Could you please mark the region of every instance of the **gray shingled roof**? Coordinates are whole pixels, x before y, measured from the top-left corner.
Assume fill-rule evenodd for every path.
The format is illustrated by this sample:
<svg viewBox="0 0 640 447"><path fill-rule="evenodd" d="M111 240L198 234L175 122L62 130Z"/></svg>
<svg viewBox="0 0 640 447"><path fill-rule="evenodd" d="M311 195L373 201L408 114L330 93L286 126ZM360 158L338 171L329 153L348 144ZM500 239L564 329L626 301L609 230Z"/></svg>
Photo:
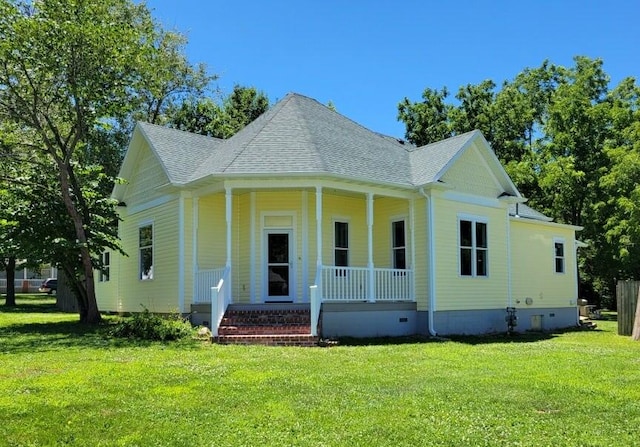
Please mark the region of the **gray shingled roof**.
<svg viewBox="0 0 640 447"><path fill-rule="evenodd" d="M140 122L137 126L151 144L151 149L155 152L162 164L170 182L177 184L184 184L189 182L194 172L202 162L210 156L225 140L218 139L147 123Z"/></svg>
<svg viewBox="0 0 640 447"><path fill-rule="evenodd" d="M286 173L330 174L372 181L411 186L410 169L406 148L398 141L373 132L328 108L313 99L296 94L289 94L270 110L223 143L193 175L193 180L212 174L263 174Z"/></svg>
<svg viewBox="0 0 640 447"><path fill-rule="evenodd" d="M229 139L220 140L148 124L140 124L140 128L148 139L173 183L183 184L212 176L299 174L330 175L364 181L410 187L420 186L437 181L449 165L467 146L471 141L482 137L479 131L470 132L419 148L371 131L310 98L290 92L272 108Z"/></svg>
<svg viewBox="0 0 640 447"><path fill-rule="evenodd" d="M511 216L549 222L553 220L553 219L543 214L528 206L523 203L516 204L509 204L509 213Z"/></svg>

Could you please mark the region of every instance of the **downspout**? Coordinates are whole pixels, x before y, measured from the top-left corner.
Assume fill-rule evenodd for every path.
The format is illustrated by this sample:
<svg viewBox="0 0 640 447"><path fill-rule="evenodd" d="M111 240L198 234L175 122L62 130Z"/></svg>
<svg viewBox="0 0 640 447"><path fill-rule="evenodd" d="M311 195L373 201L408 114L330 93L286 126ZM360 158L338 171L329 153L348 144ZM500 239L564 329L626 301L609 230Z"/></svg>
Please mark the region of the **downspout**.
<svg viewBox="0 0 640 447"><path fill-rule="evenodd" d="M433 203L431 198L425 192L422 186L419 191L426 201L425 211L428 228L428 238L427 249L429 253L429 266L428 270L429 278L429 295L428 318L428 324L429 334L433 337L437 336L434 325L434 316L436 301L435 293L436 289L435 284L435 259L434 244L433 211Z"/></svg>
<svg viewBox="0 0 640 447"><path fill-rule="evenodd" d="M507 249L507 300L508 298L507 305L509 307L513 307L512 290L512 275L511 252L511 248L510 225L510 219L509 208L507 205L506 214L506 227ZM518 209L518 205L516 202L516 210ZM517 210L516 212L516 218L518 215Z"/></svg>

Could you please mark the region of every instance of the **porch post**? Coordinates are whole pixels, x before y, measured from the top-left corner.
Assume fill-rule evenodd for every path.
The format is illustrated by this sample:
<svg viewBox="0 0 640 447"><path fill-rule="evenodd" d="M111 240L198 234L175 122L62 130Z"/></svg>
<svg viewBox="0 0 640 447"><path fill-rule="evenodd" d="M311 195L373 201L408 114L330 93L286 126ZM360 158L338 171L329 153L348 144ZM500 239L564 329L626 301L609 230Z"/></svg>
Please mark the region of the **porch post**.
<svg viewBox="0 0 640 447"><path fill-rule="evenodd" d="M410 246L411 254L410 258L411 262L411 272L412 270L410 288L412 301L415 301L416 297L416 293L415 280L416 276L415 273L416 269L415 264L415 230L414 232L415 224L415 199L412 197L409 202L409 214L410 236Z"/></svg>
<svg viewBox="0 0 640 447"><path fill-rule="evenodd" d="M232 234L232 190L229 186L225 188L226 210L225 214L226 226L226 267L230 267L231 265Z"/></svg>
<svg viewBox="0 0 640 447"><path fill-rule="evenodd" d="M193 281L192 302L201 297L196 295L200 292L197 286L197 277L199 269L198 260L198 243L199 209L199 197L194 197L192 200L192 261L193 271L192 273Z"/></svg>
<svg viewBox="0 0 640 447"><path fill-rule="evenodd" d="M225 212L226 226L226 267L230 272L232 263L232 256L231 252L232 248L232 188L227 186L225 189L225 196L226 208ZM233 295L231 287L231 279L232 275L230 274L228 276L229 282L226 286L230 297L230 302L234 301L233 300Z"/></svg>
<svg viewBox="0 0 640 447"><path fill-rule="evenodd" d="M373 208L373 193L367 193L367 205L366 209L367 213L368 245L368 282L369 284L368 291L369 296L367 301L371 302L375 302L375 297L376 293L375 288L375 277L373 257Z"/></svg>
<svg viewBox="0 0 640 447"><path fill-rule="evenodd" d="M317 233L316 237L317 241L317 248L316 246L317 254L317 268L320 268L322 265L322 213L323 209L322 204L323 197L322 196L322 186L316 186L316 227Z"/></svg>

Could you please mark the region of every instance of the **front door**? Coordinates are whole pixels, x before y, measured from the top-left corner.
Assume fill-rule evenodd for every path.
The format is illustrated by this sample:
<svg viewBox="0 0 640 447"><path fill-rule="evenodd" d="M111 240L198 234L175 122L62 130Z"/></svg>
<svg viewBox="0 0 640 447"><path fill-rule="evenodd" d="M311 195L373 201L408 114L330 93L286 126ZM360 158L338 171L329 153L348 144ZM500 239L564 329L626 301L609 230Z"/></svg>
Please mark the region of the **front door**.
<svg viewBox="0 0 640 447"><path fill-rule="evenodd" d="M292 282L293 278L292 251L292 230L268 230L266 233L266 275L265 282L266 294L265 301L272 302L293 302Z"/></svg>

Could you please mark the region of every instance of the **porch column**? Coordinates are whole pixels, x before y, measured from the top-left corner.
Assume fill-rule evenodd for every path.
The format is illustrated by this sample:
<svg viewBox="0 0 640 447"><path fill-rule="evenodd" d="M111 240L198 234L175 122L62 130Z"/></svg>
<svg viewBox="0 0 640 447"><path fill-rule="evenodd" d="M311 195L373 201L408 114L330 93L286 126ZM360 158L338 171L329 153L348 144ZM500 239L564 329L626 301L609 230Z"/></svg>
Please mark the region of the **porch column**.
<svg viewBox="0 0 640 447"><path fill-rule="evenodd" d="M199 209L199 197L194 197L192 200L192 264L193 268L192 275L193 279L192 302L201 298L196 295L199 291L197 287L197 277L199 269L198 260L198 243Z"/></svg>
<svg viewBox="0 0 640 447"><path fill-rule="evenodd" d="M232 235L232 190L229 186L225 188L226 208L225 216L226 224L226 267L230 268L231 264Z"/></svg>
<svg viewBox="0 0 640 447"><path fill-rule="evenodd" d="M318 270L322 265L322 202L323 199L322 194L322 186L316 186L316 227L317 233L316 237L317 241L317 263L316 263Z"/></svg>
<svg viewBox="0 0 640 447"><path fill-rule="evenodd" d="M411 252L410 261L411 272L412 270L410 289L412 297L411 296L412 300L416 301L415 273L416 269L415 262L415 230L414 232L415 224L415 199L411 198L409 201L409 214L410 236L410 248Z"/></svg>
<svg viewBox="0 0 640 447"><path fill-rule="evenodd" d="M373 209L373 193L367 193L367 205L366 209L367 213L368 245L368 282L369 284L368 291L369 296L367 301L371 302L375 302L375 275L373 257L373 222L374 218Z"/></svg>

